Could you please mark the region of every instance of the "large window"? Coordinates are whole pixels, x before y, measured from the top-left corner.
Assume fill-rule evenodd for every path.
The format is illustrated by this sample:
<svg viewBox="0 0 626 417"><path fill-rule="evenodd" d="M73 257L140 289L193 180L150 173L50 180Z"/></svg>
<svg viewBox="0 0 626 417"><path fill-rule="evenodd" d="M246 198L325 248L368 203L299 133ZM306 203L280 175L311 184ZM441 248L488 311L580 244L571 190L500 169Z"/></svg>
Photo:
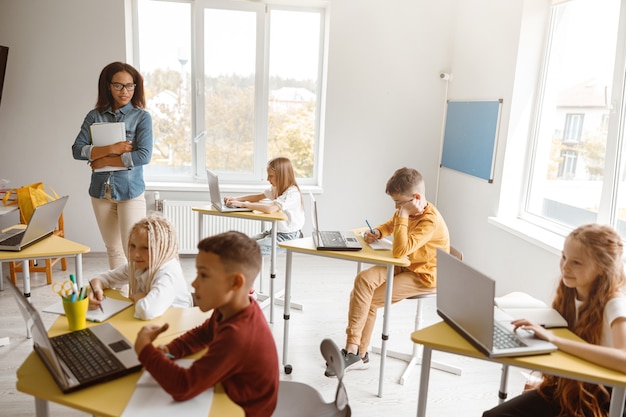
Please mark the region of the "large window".
<svg viewBox="0 0 626 417"><path fill-rule="evenodd" d="M554 0L542 76L539 90L531 160L523 217L555 231L567 230L587 222L612 223L626 238L626 200L623 163L625 106L624 101L624 35L626 31L624 12L626 0Z"/></svg>
<svg viewBox="0 0 626 417"><path fill-rule="evenodd" d="M145 77L148 107L153 117L155 142L152 162L146 168L147 180L186 182L205 178L205 168L220 172L220 179L233 182L255 184L264 180L267 160L277 156L286 156L292 160L300 184L315 184L318 174L321 137L320 112L322 102L325 10L322 2L306 2L307 7L300 6L303 2L282 2L276 5L253 1L221 0L170 1L164 0L136 0L136 45L139 68Z"/></svg>

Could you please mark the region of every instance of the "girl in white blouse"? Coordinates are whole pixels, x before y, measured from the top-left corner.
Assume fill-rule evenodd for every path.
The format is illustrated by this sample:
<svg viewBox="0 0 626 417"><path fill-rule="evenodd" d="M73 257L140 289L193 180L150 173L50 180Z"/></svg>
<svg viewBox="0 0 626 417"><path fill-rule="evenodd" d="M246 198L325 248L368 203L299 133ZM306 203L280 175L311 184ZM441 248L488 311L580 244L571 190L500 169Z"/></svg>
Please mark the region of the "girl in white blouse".
<svg viewBox="0 0 626 417"><path fill-rule="evenodd" d="M569 329L586 342L580 342L557 336L540 326L523 319L513 321L515 327L534 331L536 337L552 342L558 349L602 366L626 373L626 297L622 291L626 281L622 259L623 247L621 236L610 227L596 224L586 224L572 231L565 241L560 263L561 277L552 306L567 320ZM606 387L545 374L540 385L484 413L484 417L503 416L563 417L568 416L605 416L609 410L610 392Z"/></svg>
<svg viewBox="0 0 626 417"><path fill-rule="evenodd" d="M152 214L136 223L131 230L128 243L129 263L101 274L90 281L94 291L90 296L90 309L98 308L104 297L103 289L108 288L121 288L128 284L128 296L135 304L135 317L144 320L150 320L160 316L170 307L190 307L194 304L179 261L177 239L175 230L169 221L160 215Z"/></svg>

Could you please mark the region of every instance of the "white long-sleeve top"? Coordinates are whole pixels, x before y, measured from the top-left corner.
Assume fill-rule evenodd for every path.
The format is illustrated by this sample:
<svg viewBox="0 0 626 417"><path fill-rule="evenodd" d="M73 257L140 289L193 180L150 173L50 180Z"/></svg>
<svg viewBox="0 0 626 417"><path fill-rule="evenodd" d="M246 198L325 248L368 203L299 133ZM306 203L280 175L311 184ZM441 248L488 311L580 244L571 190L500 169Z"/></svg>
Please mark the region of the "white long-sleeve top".
<svg viewBox="0 0 626 417"><path fill-rule="evenodd" d="M277 232L284 233L288 233L300 231L304 225L305 221L305 214L302 202L301 194L297 187L292 185L284 191L282 195L278 196L277 198L273 198L274 192L272 187L264 191L265 196L280 207L281 211L287 216L287 220L283 221L277 221Z"/></svg>
<svg viewBox="0 0 626 417"><path fill-rule="evenodd" d="M150 320L160 316L170 307L192 307L193 301L185 279L178 259L173 259L163 264L156 272L149 289L145 287L148 276L148 271L136 271L135 276L137 280L136 290L140 292L145 292L146 296L135 303L135 313L133 317L144 320ZM115 269L103 273L96 277L102 282L104 288L118 288L129 283L129 266L125 264Z"/></svg>

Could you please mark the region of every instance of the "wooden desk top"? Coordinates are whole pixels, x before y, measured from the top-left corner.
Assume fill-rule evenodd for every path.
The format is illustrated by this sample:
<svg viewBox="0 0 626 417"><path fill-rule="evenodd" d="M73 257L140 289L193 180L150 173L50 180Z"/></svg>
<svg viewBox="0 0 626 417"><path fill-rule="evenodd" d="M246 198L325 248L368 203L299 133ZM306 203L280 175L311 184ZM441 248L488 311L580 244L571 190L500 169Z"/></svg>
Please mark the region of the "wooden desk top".
<svg viewBox="0 0 626 417"><path fill-rule="evenodd" d="M64 256L69 256L87 253L91 250L89 247L55 235L52 235L37 242L18 252L12 251L0 251L0 262L27 259L46 258Z"/></svg>
<svg viewBox="0 0 626 417"><path fill-rule="evenodd" d="M407 266L411 264L408 258L394 258L391 254L391 250L374 250L364 241L360 234L363 229L354 229L355 234L359 240L363 248L359 251L339 251L317 250L313 242L312 237L308 237L280 242L277 243L279 247L296 252L314 255L341 259L374 264L398 266Z"/></svg>
<svg viewBox="0 0 626 417"><path fill-rule="evenodd" d="M137 381L143 371L134 373L112 381L100 384L67 394L62 393L38 355L33 350L17 371L17 390L43 399L57 403L92 414L104 417L119 417L132 396ZM162 317L148 322L133 318L134 309L130 307L108 320L113 325L133 343L140 328L148 323L161 324L166 322L170 324L170 328L158 338L156 343L166 343L185 331L202 323L209 317L211 313L203 313L197 307L191 308L170 308ZM221 385L216 385L212 405L208 417L244 417L244 411L228 398ZM51 336L67 332L67 322L65 316L60 316L54 323L48 331ZM88 322L88 327L98 324ZM107 290L107 296L111 295Z"/></svg>
<svg viewBox="0 0 626 417"><path fill-rule="evenodd" d="M245 211L225 212L221 212L217 210L211 205L204 206L192 207L192 211L200 212L198 213L202 214L213 215L229 217L237 217L254 220L265 221L279 221L286 220L287 216L281 211L270 214L257 211Z"/></svg>
<svg viewBox="0 0 626 417"><path fill-rule="evenodd" d="M445 322L441 322L412 333L411 338L413 342L427 346L433 349L491 361L534 370L569 378L598 384L626 386L626 374L597 365L561 351L553 352L549 354L518 357L512 358L489 358L477 349L461 335ZM580 341L581 339L567 329L550 329L560 336Z"/></svg>

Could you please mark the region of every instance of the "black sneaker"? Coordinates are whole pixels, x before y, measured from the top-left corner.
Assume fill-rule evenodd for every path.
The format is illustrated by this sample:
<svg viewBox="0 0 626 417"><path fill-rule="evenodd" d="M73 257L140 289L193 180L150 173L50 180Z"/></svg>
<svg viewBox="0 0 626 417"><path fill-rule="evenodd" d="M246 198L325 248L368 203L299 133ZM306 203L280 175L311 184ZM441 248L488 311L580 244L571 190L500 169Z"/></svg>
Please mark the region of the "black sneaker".
<svg viewBox="0 0 626 417"><path fill-rule="evenodd" d="M355 354L347 352L346 349L342 349L341 351L344 361L344 372L352 370L364 370L369 368L369 359L368 352L362 359L359 353ZM327 363L326 365L325 376L330 377L336 377L336 374L332 368Z"/></svg>

